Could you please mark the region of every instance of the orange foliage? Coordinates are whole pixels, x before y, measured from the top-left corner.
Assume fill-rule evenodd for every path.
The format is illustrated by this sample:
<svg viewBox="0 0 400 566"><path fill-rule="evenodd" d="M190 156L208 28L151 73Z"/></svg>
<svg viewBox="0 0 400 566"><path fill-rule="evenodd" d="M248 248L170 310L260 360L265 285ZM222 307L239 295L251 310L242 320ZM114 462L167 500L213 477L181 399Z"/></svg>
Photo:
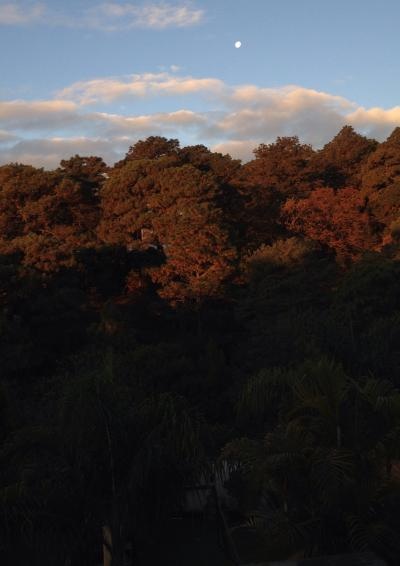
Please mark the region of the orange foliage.
<svg viewBox="0 0 400 566"><path fill-rule="evenodd" d="M377 223L366 209L365 200L357 189L349 188L336 191L330 188L321 188L313 191L307 198L299 200L289 199L282 208L282 219L287 228L293 232L302 234L334 249L339 257L346 258L355 258L367 250L375 249L379 244L379 238L376 234Z"/></svg>

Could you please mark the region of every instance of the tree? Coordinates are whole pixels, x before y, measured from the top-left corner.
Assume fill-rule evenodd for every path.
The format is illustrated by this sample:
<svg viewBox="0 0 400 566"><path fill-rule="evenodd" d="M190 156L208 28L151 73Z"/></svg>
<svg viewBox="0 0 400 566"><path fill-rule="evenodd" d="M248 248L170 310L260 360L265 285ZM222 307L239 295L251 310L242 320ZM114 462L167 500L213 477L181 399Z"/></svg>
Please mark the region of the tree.
<svg viewBox="0 0 400 566"><path fill-rule="evenodd" d="M128 161L146 159L158 159L169 155L173 155L177 153L179 149L179 140L175 139L169 139L159 136L151 136L144 140L140 140L130 147L124 159L116 165L121 166Z"/></svg>
<svg viewBox="0 0 400 566"><path fill-rule="evenodd" d="M271 365L282 365L300 360L314 352L318 342L312 332L315 316L329 304L330 296L330 289L337 277L333 253L314 241L298 237L277 240L269 246L264 245L248 255L242 263L242 274L246 286L238 302L236 316L245 329L242 341L242 348L239 352L239 357L247 357L250 351L249 362L254 370Z"/></svg>
<svg viewBox="0 0 400 566"><path fill-rule="evenodd" d="M24 227L23 210L42 198L51 194L53 186L56 180L56 175L50 172L46 172L42 169L37 169L33 167L20 164L11 164L0 167L0 250L7 253L9 248L12 248L12 240L16 237L21 236L24 232Z"/></svg>
<svg viewBox="0 0 400 566"><path fill-rule="evenodd" d="M376 149L379 143L374 140L369 139L355 132L352 126L346 126L343 127L335 137L319 151L315 153L309 163L307 176L311 184L315 187L330 187L334 188L359 187L361 182L361 170L368 158Z"/></svg>
<svg viewBox="0 0 400 566"><path fill-rule="evenodd" d="M356 258L366 251L378 248L380 240L378 229L379 225L367 209L365 200L358 190L350 188L343 189L336 191L330 188L315 189L306 199L289 199L282 208L282 216L285 226L294 233L299 233L328 246L335 250L339 258Z"/></svg>
<svg viewBox="0 0 400 566"><path fill-rule="evenodd" d="M107 175L108 168L102 158L94 156L82 156L76 155L67 160L61 160L59 170L65 178L66 177L77 183L82 187L83 195L89 202L97 200L97 194L103 183Z"/></svg>
<svg viewBox="0 0 400 566"><path fill-rule="evenodd" d="M291 137L278 137L274 143L268 144L260 144L254 151L255 159L246 164L243 168L244 179L249 185L271 190L278 194L289 194L297 191L303 179L302 174L310 160L314 154L312 147L306 144L301 144L297 136Z"/></svg>
<svg viewBox="0 0 400 566"><path fill-rule="evenodd" d="M230 227L223 217L222 206L226 199L224 186L220 185L212 172L203 172L191 165L176 166L175 157L164 157L159 159L131 161L111 174L101 193L103 217L99 227L99 234L106 242L141 249L150 245L158 247L164 258L162 266L147 270L151 278L160 288L161 295L175 300L215 295L231 273L236 254L230 241Z"/></svg>
<svg viewBox="0 0 400 566"><path fill-rule="evenodd" d="M368 321L377 320L397 312L400 308L400 287L399 283L400 269L400 263L377 255L354 264L341 280L335 291L334 297L334 304L340 313L346 312L350 314L355 329L364 329Z"/></svg>
<svg viewBox="0 0 400 566"><path fill-rule="evenodd" d="M185 298L196 298L219 295L223 284L232 275L236 253L230 241L229 226L224 220L220 204L224 197L224 193L213 174L202 172L190 165L185 165L181 167L165 169L159 176L159 192L150 202L153 218L152 225L157 238L164 250L166 261L160 268L152 272L153 279L162 286L162 295L175 300L181 300Z"/></svg>
<svg viewBox="0 0 400 566"><path fill-rule="evenodd" d="M158 194L159 190L157 183L158 174L165 169L177 164L175 157L164 157L159 159L128 160L123 166L116 168L111 172L100 193L101 201L101 219L98 229L99 236L105 243L130 247L141 247L141 229L153 230L152 220L153 216L151 201L152 196Z"/></svg>
<svg viewBox="0 0 400 566"><path fill-rule="evenodd" d="M391 468L392 458L397 457L398 449L394 440L398 435L400 395L393 387L373 379L358 383L348 377L340 365L325 358L307 361L288 372L266 371L245 384L240 404L240 412L248 411L247 418L252 418L253 409L271 425L263 439L243 438L232 441L223 449L221 458L229 461L245 483L240 492L252 496L250 500L242 499L249 521L246 525L263 533L268 553L263 559L286 559L295 552L303 556L330 554L352 550L371 550L392 562L399 553L399 545L396 533L398 520L389 503L391 497L398 498L400 485ZM275 419L271 424L271 410Z"/></svg>
<svg viewBox="0 0 400 566"><path fill-rule="evenodd" d="M270 244L273 239L284 236L285 232L279 224L279 212L281 204L291 194L302 194L306 187L303 174L306 170L308 164L314 153L310 145L300 144L298 137L278 137L275 143L269 144L262 144L254 150L256 158L243 166L238 171L234 179L233 184L238 190L242 200L238 218L239 224L243 226L243 230L241 234L241 244L244 249L249 248L253 249L262 244Z"/></svg>
<svg viewBox="0 0 400 566"><path fill-rule="evenodd" d="M203 145L196 145L194 146L188 146L179 150L179 157L182 159L183 163L191 164L198 169L205 172L212 172L220 183L228 185L239 171L241 164L240 160L234 159L229 155L211 151Z"/></svg>
<svg viewBox="0 0 400 566"><path fill-rule="evenodd" d="M362 172L362 187L363 193L368 195L375 191L384 189L392 185L396 182L400 181L400 126L392 132L385 142L381 143L369 157L364 166Z"/></svg>
<svg viewBox="0 0 400 566"><path fill-rule="evenodd" d="M362 191L368 200L368 207L371 211L385 227L385 239L386 243L390 244L397 239L396 228L400 213L399 201L400 191L400 128L396 128L384 143L381 143L377 148L369 157L362 169Z"/></svg>
<svg viewBox="0 0 400 566"><path fill-rule="evenodd" d="M37 267L45 271L59 270L61 266L74 266L74 249L94 244L96 240L95 229L99 219L98 199L94 193L92 182L74 179L72 174L68 175L59 171L49 172L26 166L13 165L0 168L0 252L5 253L23 252L23 264ZM73 158L76 167L77 158Z"/></svg>

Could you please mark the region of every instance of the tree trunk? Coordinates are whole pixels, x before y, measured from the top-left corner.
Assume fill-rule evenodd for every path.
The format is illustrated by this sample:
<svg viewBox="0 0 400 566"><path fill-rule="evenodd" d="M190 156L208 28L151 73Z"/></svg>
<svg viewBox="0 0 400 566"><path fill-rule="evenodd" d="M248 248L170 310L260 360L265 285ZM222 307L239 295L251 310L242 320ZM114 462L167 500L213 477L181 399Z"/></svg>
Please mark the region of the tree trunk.
<svg viewBox="0 0 400 566"><path fill-rule="evenodd" d="M111 530L109 526L105 525L102 529L103 541L103 566L112 566L112 555L111 551L112 547L112 539Z"/></svg>
<svg viewBox="0 0 400 566"><path fill-rule="evenodd" d="M107 525L103 526L102 530L103 534L103 566L124 566L124 550L125 546L122 538L120 534L120 526L118 516L113 517L114 529Z"/></svg>

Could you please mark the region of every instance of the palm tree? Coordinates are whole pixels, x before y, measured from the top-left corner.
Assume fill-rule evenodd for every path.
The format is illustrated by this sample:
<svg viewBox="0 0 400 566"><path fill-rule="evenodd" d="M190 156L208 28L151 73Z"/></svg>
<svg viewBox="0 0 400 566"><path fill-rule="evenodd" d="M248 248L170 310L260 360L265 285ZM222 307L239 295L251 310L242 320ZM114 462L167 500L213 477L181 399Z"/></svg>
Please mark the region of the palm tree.
<svg viewBox="0 0 400 566"><path fill-rule="evenodd" d="M249 491L256 495L252 500L253 506L247 505L247 515L252 526L264 534L270 559L289 557L291 552L299 551L304 555L310 555L371 548L391 561L400 551L400 546L396 532L397 518L390 503L391 496L397 500L400 490L400 482L395 476L382 473L397 455L400 419L399 393L391 386L370 378L360 384L347 376L341 366L325 358L307 361L298 367L286 372L279 370L266 371L251 379L244 387L239 404L239 418L251 419L253 410L256 417L271 426L262 438L246 438L231 442L223 450L222 457L238 467ZM361 430L362 425L372 421L372 427ZM272 409L276 418L271 420L267 418Z"/></svg>

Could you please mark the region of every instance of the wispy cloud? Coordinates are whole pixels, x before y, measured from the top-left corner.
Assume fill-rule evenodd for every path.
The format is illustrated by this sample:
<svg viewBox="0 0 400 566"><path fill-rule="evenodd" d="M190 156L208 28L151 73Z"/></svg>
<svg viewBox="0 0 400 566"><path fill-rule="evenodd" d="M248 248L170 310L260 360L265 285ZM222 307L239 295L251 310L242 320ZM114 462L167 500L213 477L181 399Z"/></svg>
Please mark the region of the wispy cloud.
<svg viewBox="0 0 400 566"><path fill-rule="evenodd" d="M215 96L223 93L227 88L223 81L213 78L194 78L190 76L178 76L164 72L160 73L152 73L136 74L120 78L108 78L77 82L57 93L58 98L72 100L82 105L110 102L123 98L129 98L155 96L177 96L191 94L202 93Z"/></svg>
<svg viewBox="0 0 400 566"><path fill-rule="evenodd" d="M0 25L7 26L18 26L41 22L43 19L46 11L46 7L43 3L25 4L16 2L0 3Z"/></svg>
<svg viewBox="0 0 400 566"><path fill-rule="evenodd" d="M147 4L140 5L131 3L123 3L108 2L99 5L91 9L86 12L86 22L87 26L108 31L136 28L163 29L175 27L180 28L189 27L201 23L204 18L204 10L196 8L191 4L171 4L167 3Z"/></svg>
<svg viewBox="0 0 400 566"><path fill-rule="evenodd" d="M53 8L47 3L21 2L0 2L0 25L7 26L18 26L39 23L43 25L64 27L96 29L102 31L112 32L137 28L159 30L170 28L184 28L200 24L204 19L205 13L203 9L197 8L191 2L171 3L166 2L146 3L135 3L105 2L91 7L78 10L62 11Z"/></svg>

